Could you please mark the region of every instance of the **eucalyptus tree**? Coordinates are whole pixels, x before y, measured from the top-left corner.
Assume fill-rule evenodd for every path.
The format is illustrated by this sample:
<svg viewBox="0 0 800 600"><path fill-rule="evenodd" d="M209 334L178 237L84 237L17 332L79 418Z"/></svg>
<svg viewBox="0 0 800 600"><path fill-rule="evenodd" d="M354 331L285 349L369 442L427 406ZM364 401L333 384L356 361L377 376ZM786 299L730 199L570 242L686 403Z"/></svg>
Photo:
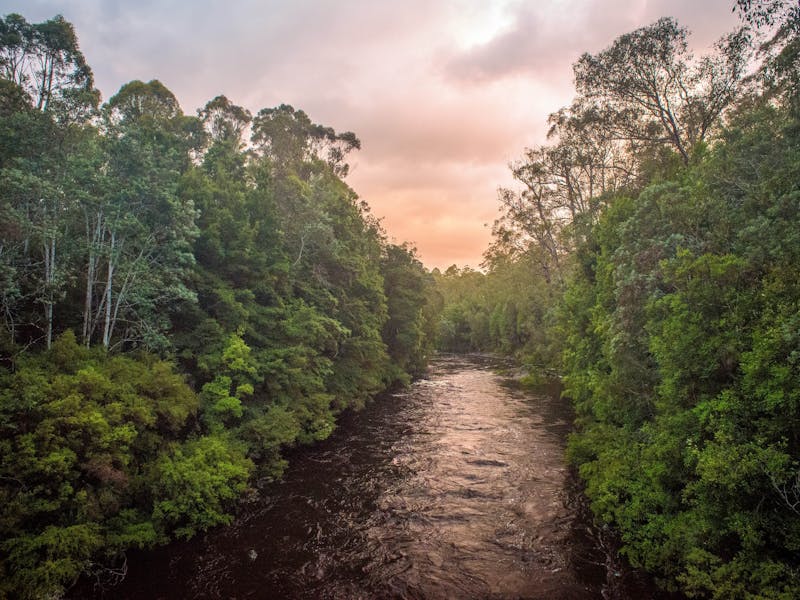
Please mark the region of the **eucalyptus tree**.
<svg viewBox="0 0 800 600"><path fill-rule="evenodd" d="M305 112L288 105L281 105L274 108L264 108L253 118L251 141L260 165L272 174L273 194L280 217L285 242L289 248L292 270L296 273L303 270L303 262L331 252L336 234L324 203L314 199L314 195L334 186L342 190L337 181L348 172L348 166L344 159L349 152L360 148L360 140L351 132L337 133L333 128L314 123ZM315 260L312 277L324 278L321 268L321 261ZM347 190L345 194L354 200L353 191Z"/></svg>
<svg viewBox="0 0 800 600"><path fill-rule="evenodd" d="M192 296L183 281L185 271L194 261L191 244L196 232L194 207L191 201L181 196L179 188L182 175L191 168L190 152L203 144L204 136L199 119L184 116L175 97L164 85L155 80L148 83L134 81L127 84L103 107L108 182L107 193L102 202L92 205L86 215L89 249L87 268L84 319L84 342L88 344L97 334L104 347L111 347L116 334L115 344L143 344L153 347L164 347L163 331L169 326L162 308L168 301Z"/></svg>
<svg viewBox="0 0 800 600"><path fill-rule="evenodd" d="M213 142L218 142L226 140L233 140L240 145L246 129L252 121L252 115L250 111L240 106L234 105L225 95L220 95L207 102L205 106L197 111L200 118Z"/></svg>
<svg viewBox="0 0 800 600"><path fill-rule="evenodd" d="M721 115L740 93L747 74L746 69L751 53L750 38L745 28L738 30L722 38L716 45L714 52L696 61L690 53L687 40L688 31L671 18L663 18L652 24L621 36L606 49L595 55L585 53L574 66L576 89L585 100L610 109L607 114L608 124L619 137L629 142L634 150L644 148L667 145L679 154L683 162L687 164L696 145L704 141L719 123Z"/></svg>
<svg viewBox="0 0 800 600"><path fill-rule="evenodd" d="M787 102L794 112L800 112L800 4L791 0L737 0L733 10L738 12L741 18L757 30L769 32L771 36L759 47L762 63L758 73L768 95Z"/></svg>
<svg viewBox="0 0 800 600"><path fill-rule="evenodd" d="M627 187L634 183L636 172L636 158L632 156L625 144L617 138L607 125L607 116L603 110L578 98L571 105L551 114L548 119L550 127L548 133L550 170L563 198L563 203L573 221L582 215L588 214L591 221L596 221L601 205L598 199Z"/></svg>
<svg viewBox="0 0 800 600"><path fill-rule="evenodd" d="M0 20L0 76L3 80L5 112L2 116L3 129L12 143L9 147L4 144L0 180L4 216L11 218L15 234L3 243L3 262L7 273L15 273L16 285L3 293L3 312L12 339L17 335L17 315L13 299L28 295L43 308L41 319L31 319L41 331L48 348L53 340L55 306L64 296L71 266L66 260L72 253L71 221L77 206L75 190L70 184L78 167L72 157L80 152L79 147L86 133L87 121L95 111L100 96L93 86L93 75L82 54L72 25L59 16L40 24L28 23L21 15L11 14Z"/></svg>
<svg viewBox="0 0 800 600"><path fill-rule="evenodd" d="M431 275L427 273L417 256L414 248L407 245L387 244L385 248L381 264L381 271L384 281L384 289L387 300L387 311L388 317L382 328L382 337L387 346L393 365L400 370L413 375L422 374L433 348L435 322L438 315L435 307L434 288L435 283Z"/></svg>
<svg viewBox="0 0 800 600"><path fill-rule="evenodd" d="M79 48L78 41L73 25L60 15L39 24L29 23L20 14L10 14L0 21L0 76L15 83L24 91L35 108L42 111L54 111L61 117L69 120L86 116L88 111L97 106L99 95L94 85L92 72Z"/></svg>
<svg viewBox="0 0 800 600"><path fill-rule="evenodd" d="M560 279L560 262L566 250L560 233L568 216L561 209L561 201L556 196L556 191L548 165L548 148L526 149L525 158L511 165L511 171L514 179L523 186L520 191L502 187L498 193L501 215L494 223L492 229L493 241L485 256L486 265L490 267L497 262L509 259L518 259L528 255L534 257L547 281Z"/></svg>
<svg viewBox="0 0 800 600"><path fill-rule="evenodd" d="M519 189L501 188L499 194L502 215L493 224L494 240L486 255L486 267L526 256L531 264L537 264L548 282L560 283L562 279L562 265L564 258L579 240L584 229L596 220L603 206L603 197L632 183L635 171L635 162L621 142L613 137L603 125L603 117L593 108L576 101L571 107L562 109L549 117L551 144L526 149L523 158L509 165Z"/></svg>
<svg viewBox="0 0 800 600"><path fill-rule="evenodd" d="M779 23L795 23L795 28L800 19L800 5L793 0L736 0L734 8L747 22L758 27L769 26Z"/></svg>
<svg viewBox="0 0 800 600"><path fill-rule="evenodd" d="M308 167L316 160L324 160L337 176L345 177L350 169L344 160L348 153L361 147L360 141L353 132L337 133L333 128L313 123L304 111L295 109L289 105L283 104L277 107L262 109L253 120L253 142L263 156L269 157L278 171L295 170L301 165Z"/></svg>
<svg viewBox="0 0 800 600"><path fill-rule="evenodd" d="M583 240L592 224L596 222L608 198L622 190L640 187L651 169L663 168L665 148L673 151L687 164L695 147L704 142L718 126L723 113L744 88L747 62L750 56L750 38L743 28L720 39L713 53L696 61L688 51L687 30L668 17L655 23L622 36L597 55L584 54L574 66L578 95L571 105L550 115L549 144L525 150L524 157L509 166L519 188L503 188L498 192L502 215L493 223L494 240L486 256L487 265L525 256L538 266L547 281L562 284L564 258Z"/></svg>

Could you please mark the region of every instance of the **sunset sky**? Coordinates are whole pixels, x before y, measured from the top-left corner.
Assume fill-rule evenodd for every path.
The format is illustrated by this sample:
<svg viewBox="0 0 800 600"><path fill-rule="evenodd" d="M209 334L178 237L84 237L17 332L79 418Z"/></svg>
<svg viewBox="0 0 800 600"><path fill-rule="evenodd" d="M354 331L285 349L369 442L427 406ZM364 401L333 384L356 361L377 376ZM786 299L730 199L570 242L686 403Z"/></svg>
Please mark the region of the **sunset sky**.
<svg viewBox="0 0 800 600"><path fill-rule="evenodd" d="M507 1L465 0L225 0L72 0L0 0L2 14L17 12L36 23L60 13L76 27L82 49L95 74L97 85L106 100L128 81L158 79L174 92L188 115L220 93L253 111L286 103L305 110L313 121L358 134L363 149L352 157L348 182L371 206L393 240L414 242L425 265L442 268L453 264L478 266L490 237L490 226L497 214L496 188L511 185L507 165L527 147L544 142L547 115L570 102L573 93L571 65L583 51L596 52L608 46L616 36L670 15L692 31L691 45L700 53L739 22L731 12L733 0L549 0Z"/></svg>

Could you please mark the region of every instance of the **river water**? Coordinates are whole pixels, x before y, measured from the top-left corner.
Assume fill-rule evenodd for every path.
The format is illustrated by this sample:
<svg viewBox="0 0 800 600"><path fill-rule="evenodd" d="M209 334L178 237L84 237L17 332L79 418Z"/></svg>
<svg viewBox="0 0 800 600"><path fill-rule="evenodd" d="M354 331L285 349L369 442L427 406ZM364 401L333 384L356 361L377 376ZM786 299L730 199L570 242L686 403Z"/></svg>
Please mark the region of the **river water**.
<svg viewBox="0 0 800 600"><path fill-rule="evenodd" d="M569 407L554 392L536 394L516 389L492 370L498 365L487 358L445 357L434 362L427 377L399 393L383 395L360 413L344 415L335 433L323 443L293 452L285 480L265 486L257 498L243 505L233 525L152 551L130 554L126 580L104 596L123 599L236 599L255 598L362 599L383 598L432 599L444 598L577 600L601 597L606 574L603 555L596 550L573 506L563 452L570 421Z"/></svg>

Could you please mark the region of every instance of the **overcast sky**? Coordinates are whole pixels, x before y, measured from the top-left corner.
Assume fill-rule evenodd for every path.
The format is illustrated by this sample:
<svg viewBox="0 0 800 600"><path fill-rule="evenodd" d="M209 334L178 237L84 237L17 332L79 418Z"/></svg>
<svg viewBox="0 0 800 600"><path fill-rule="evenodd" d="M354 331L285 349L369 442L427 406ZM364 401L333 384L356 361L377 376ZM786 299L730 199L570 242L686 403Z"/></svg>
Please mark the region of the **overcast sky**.
<svg viewBox="0 0 800 600"><path fill-rule="evenodd" d="M97 85L106 100L127 81L158 79L174 92L188 115L220 93L253 111L286 103L305 110L315 122L358 134L363 150L352 156L348 182L371 206L393 240L414 242L426 266L478 265L490 238L490 225L497 215L496 188L511 185L507 164L521 155L525 147L543 143L547 116L570 102L573 92L571 64L584 52L602 51L616 36L670 15L692 31L691 46L703 53L717 38L737 25L731 0L285 0L71 0L0 0L2 14L17 12L36 23L60 13L76 27L82 49L95 74Z"/></svg>

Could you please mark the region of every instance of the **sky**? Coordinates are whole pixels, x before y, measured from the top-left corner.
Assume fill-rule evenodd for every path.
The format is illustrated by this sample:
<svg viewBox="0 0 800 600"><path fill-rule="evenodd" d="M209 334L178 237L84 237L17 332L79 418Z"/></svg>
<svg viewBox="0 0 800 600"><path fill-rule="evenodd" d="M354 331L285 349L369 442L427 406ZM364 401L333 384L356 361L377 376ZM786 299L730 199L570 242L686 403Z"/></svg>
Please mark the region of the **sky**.
<svg viewBox="0 0 800 600"><path fill-rule="evenodd" d="M363 149L349 156L351 170L346 182L369 204L393 242L412 242L426 266L443 269L452 264L478 266L490 241L491 224L498 215L497 188L514 186L507 165L522 156L525 148L545 143L547 115L570 103L574 92L571 66L583 52L595 53L609 46L617 36L671 15L691 31L690 45L699 55L738 23L731 0L136 0L0 0L2 15L17 11L33 23L61 14L75 26L83 52L95 74L96 85L107 100L127 81L158 79L175 94L188 115L220 93L253 112L285 103L305 111L314 122L357 134Z"/></svg>

